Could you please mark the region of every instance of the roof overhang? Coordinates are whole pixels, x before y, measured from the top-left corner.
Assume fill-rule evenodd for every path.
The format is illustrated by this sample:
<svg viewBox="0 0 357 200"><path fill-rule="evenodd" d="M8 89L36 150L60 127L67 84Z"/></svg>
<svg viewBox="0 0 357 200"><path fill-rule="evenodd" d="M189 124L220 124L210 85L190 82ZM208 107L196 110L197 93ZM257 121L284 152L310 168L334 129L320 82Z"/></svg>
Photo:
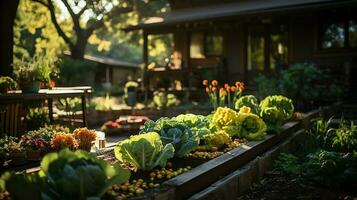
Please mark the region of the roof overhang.
<svg viewBox="0 0 357 200"><path fill-rule="evenodd" d="M330 6L331 7L341 5L357 4L357 0L255 0L257 1L250 0L240 2L228 3L202 7L189 8L168 12L158 16L152 17L138 25L126 27L124 30L129 31L144 29L151 29L170 26L182 23L186 23L204 20L208 20L219 19L229 17L240 16L254 14L277 12L295 10L301 10L311 8L321 8Z"/></svg>

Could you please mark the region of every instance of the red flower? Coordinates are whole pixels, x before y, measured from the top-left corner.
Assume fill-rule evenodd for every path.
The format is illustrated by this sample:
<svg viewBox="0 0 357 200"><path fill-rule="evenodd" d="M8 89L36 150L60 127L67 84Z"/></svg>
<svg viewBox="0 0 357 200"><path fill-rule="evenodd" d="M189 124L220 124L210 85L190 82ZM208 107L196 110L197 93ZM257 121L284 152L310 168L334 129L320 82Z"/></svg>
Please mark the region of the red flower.
<svg viewBox="0 0 357 200"><path fill-rule="evenodd" d="M230 86L227 84L228 83L224 84L224 88L226 89Z"/></svg>
<svg viewBox="0 0 357 200"><path fill-rule="evenodd" d="M51 89L55 87L55 83L54 80L50 80L49 83Z"/></svg>
<svg viewBox="0 0 357 200"><path fill-rule="evenodd" d="M202 82L204 86L208 86L209 84L208 80L203 80L203 82Z"/></svg>
<svg viewBox="0 0 357 200"><path fill-rule="evenodd" d="M217 80L213 80L212 83L213 86L217 86L218 85L218 81Z"/></svg>

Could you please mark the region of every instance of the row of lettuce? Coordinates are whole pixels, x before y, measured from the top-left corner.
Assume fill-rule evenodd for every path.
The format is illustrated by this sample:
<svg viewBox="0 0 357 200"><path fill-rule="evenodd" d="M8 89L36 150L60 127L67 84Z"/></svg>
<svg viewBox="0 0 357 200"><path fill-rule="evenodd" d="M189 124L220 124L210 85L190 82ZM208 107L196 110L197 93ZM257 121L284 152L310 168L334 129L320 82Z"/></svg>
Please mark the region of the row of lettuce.
<svg viewBox="0 0 357 200"><path fill-rule="evenodd" d="M278 127L291 117L293 112L293 105L291 100L282 96L269 96L259 103L254 96L242 96L235 103L235 109L224 107L218 107L212 114L207 116L188 114L184 114L171 118L161 118L156 121L147 121L139 134L121 142L114 149L115 156L119 162L111 164L85 151L79 150L73 152L78 146L73 146L69 139L63 138L62 146L55 152L46 154L41 162L41 171L29 174L18 174L7 172L0 178L0 191L7 191L4 193L14 199L99 199L104 197L114 186L120 189L132 186L129 191L120 190L124 199L133 195L133 191L138 195L143 193L142 187L146 190L146 181L141 179L129 181L132 171L145 171L159 178L164 172L170 177L170 173L176 175L185 172L188 168L167 172L160 170L160 167L167 167L170 159L177 157L185 157L191 152L201 149L216 149L223 148L235 139L254 140L262 140L267 133L279 133ZM67 142L71 145L66 146Z"/></svg>

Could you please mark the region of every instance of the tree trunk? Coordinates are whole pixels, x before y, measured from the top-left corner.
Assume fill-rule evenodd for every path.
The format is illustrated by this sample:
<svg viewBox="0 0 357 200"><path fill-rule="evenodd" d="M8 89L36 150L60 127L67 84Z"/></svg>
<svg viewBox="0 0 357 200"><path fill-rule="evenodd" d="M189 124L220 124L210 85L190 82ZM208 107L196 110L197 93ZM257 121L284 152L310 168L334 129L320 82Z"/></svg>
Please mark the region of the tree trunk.
<svg viewBox="0 0 357 200"><path fill-rule="evenodd" d="M83 37L82 39L82 37L78 37L77 40L76 44L70 48L71 50L71 58L76 59L82 59L84 58L85 50L87 43L87 38Z"/></svg>
<svg viewBox="0 0 357 200"><path fill-rule="evenodd" d="M13 60L13 50L14 24L16 16L17 9L19 2L19 0L12 0L8 1L0 1L0 24L1 28L0 35L0 76L12 76L13 70L12 64Z"/></svg>

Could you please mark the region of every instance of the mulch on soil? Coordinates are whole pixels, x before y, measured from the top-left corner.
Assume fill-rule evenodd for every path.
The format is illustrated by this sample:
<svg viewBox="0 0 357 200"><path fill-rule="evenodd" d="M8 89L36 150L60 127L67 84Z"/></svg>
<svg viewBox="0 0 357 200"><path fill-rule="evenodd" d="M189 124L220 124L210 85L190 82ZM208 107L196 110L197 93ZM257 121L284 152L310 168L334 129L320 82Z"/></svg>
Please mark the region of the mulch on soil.
<svg viewBox="0 0 357 200"><path fill-rule="evenodd" d="M258 183L253 185L253 187L246 193L238 198L237 200L289 200L293 199L306 200L316 200L320 199L327 200L336 200L340 199L345 200L357 200L357 186L345 187L333 187L329 188L310 184L298 178L289 177L280 173L269 173Z"/></svg>

